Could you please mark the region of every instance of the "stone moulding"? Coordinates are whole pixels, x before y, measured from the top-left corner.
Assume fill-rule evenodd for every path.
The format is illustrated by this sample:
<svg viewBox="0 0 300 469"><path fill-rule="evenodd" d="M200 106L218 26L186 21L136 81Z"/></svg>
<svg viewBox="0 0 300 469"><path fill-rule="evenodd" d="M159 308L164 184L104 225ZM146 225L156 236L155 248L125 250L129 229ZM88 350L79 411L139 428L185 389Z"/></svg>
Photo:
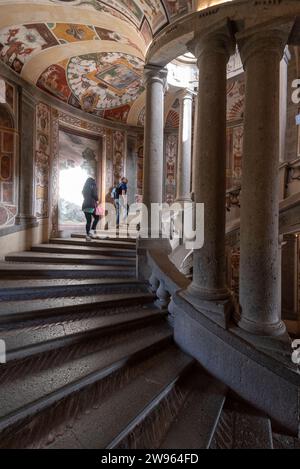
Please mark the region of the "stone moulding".
<svg viewBox="0 0 300 469"><path fill-rule="evenodd" d="M162 284L171 298L169 305L169 310L172 320L170 321L174 328L174 340L184 351L194 357L208 372L228 386L236 394L260 411L268 415L276 426L294 436L299 436L300 412L299 408L300 386L300 374L297 366L293 364L291 358L292 352L290 340L286 335L280 339L259 337L243 332L232 322L227 330L219 326L207 313L203 314L185 299L180 293L189 285L189 280L184 277L169 260L165 252L157 250L148 250L147 255L148 266L151 272L150 283L155 286Z"/></svg>
<svg viewBox="0 0 300 469"><path fill-rule="evenodd" d="M272 0L268 1L246 0L241 0L210 7L204 10L194 12L179 19L163 29L155 38L147 53L146 62L147 63L163 67L168 63L177 57L185 54L188 50L188 43L197 36L201 35L202 31L213 27L216 23L227 19L235 25L236 32L242 32L246 28L256 26L271 21L290 19L296 20L296 17L300 15L300 2L297 0Z"/></svg>

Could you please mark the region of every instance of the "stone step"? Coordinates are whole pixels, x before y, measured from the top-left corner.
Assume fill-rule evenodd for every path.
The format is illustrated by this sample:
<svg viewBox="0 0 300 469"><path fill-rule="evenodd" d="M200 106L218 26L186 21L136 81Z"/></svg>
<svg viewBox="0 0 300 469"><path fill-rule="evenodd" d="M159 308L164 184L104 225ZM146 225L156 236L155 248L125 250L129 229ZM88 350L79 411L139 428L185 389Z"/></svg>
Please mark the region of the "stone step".
<svg viewBox="0 0 300 469"><path fill-rule="evenodd" d="M79 312L94 311L131 305L137 305L150 304L153 300L153 295L149 293L119 293L111 294L72 298L67 297L46 299L42 300L4 301L0 302L0 323L7 323L24 320L41 319L51 316L55 316Z"/></svg>
<svg viewBox="0 0 300 469"><path fill-rule="evenodd" d="M136 239L129 236L126 236L126 233L118 233L118 231L115 237L115 232L112 231L108 232L104 232L107 233L107 239L103 239L95 240L95 242L98 242L102 244L114 242L117 244L121 244L120 243L128 245L132 245L132 247L136 247ZM71 238L84 239L86 238L86 234L74 233L72 235L71 233Z"/></svg>
<svg viewBox="0 0 300 469"><path fill-rule="evenodd" d="M8 364L9 378L5 380L5 375L0 377L1 388L0 405L0 442L6 446L4 430L11 431L11 427L23 421L52 406L56 406L58 402L102 380L108 382L109 377L116 379L116 375L122 373L126 375L126 367L132 362L136 362L146 355L151 355L171 341L172 334L165 322L163 326L150 326L128 333L126 337L112 345L104 346L99 339L91 342L95 349L86 354L79 348L78 354L63 353L64 349L60 351L59 359L46 361L42 354L37 357L32 365L32 358L25 373L21 373L17 362L15 369ZM20 445L18 436L15 444ZM115 417L118 418L118 412L114 412ZM39 360L44 363L39 365ZM13 428L12 433L16 435ZM40 426L39 431L43 431Z"/></svg>
<svg viewBox="0 0 300 469"><path fill-rule="evenodd" d="M25 300L32 299L53 298L73 296L85 296L90 295L123 292L127 293L148 292L147 287L145 283L137 281L131 278L118 279L89 279L85 280L71 279L36 279L32 280L28 279L2 280L0 286L0 297L1 301Z"/></svg>
<svg viewBox="0 0 300 469"><path fill-rule="evenodd" d="M286 450L289 449L300 449L300 439L292 437L291 436L273 432L273 443L274 449Z"/></svg>
<svg viewBox="0 0 300 469"><path fill-rule="evenodd" d="M82 448L89 449L116 448L128 437L132 436L134 431L173 390L183 374L192 366L193 360L175 347L171 347L166 351L153 356L150 363L141 370L140 374L126 385L112 393L105 399L97 399L95 403L91 402L83 412L79 413L78 417L71 422L70 429L67 421L63 429L52 431L53 442L48 444L47 448ZM165 425L165 415L161 415L161 420L157 423L162 430ZM133 443L133 447L138 448L142 447ZM143 446L149 448L154 446Z"/></svg>
<svg viewBox="0 0 300 469"><path fill-rule="evenodd" d="M124 308L116 309L113 314L105 315L94 314L81 318L67 319L54 322L43 322L43 324L29 323L18 324L18 327L0 331L0 338L5 341L6 347L6 358L7 362L20 359L40 353L46 352L63 347L70 346L85 340L90 340L96 337L102 337L111 334L116 334L125 329L131 329L159 321L167 315L167 311L160 311L153 307L145 306L136 306L138 307Z"/></svg>
<svg viewBox="0 0 300 469"><path fill-rule="evenodd" d="M77 238L53 238L49 240L49 243L52 244L67 246L73 246L90 247L94 249L104 249L119 250L126 251L130 253L136 253L136 244L131 242L122 242L114 239L108 240L99 241L99 240L86 241L86 239L81 238Z"/></svg>
<svg viewBox="0 0 300 469"><path fill-rule="evenodd" d="M38 263L4 262L0 262L0 278L10 279L15 278L35 278L39 279L46 278L54 278L58 279L67 278L72 279L115 278L136 278L136 271L133 267L123 266L101 266L69 264L65 265L61 264L48 263L46 262L42 265Z"/></svg>
<svg viewBox="0 0 300 469"><path fill-rule="evenodd" d="M184 384L189 387L186 398L168 433L162 442L159 448L168 449L208 449L210 445L224 405L226 397L227 391L226 387L212 377L199 369L192 374L190 381Z"/></svg>
<svg viewBox="0 0 300 469"><path fill-rule="evenodd" d="M31 249L32 252L40 252L49 253L82 255L83 254L108 257L117 258L122 258L131 259L136 257L136 254L134 250L119 249L111 248L106 248L86 246L75 246L69 245L57 244L51 243L53 244L42 244L33 246Z"/></svg>
<svg viewBox="0 0 300 469"><path fill-rule="evenodd" d="M271 423L269 418L257 412L252 408L245 404L237 401L228 402L221 415L211 446L212 449L273 449L273 440Z"/></svg>
<svg viewBox="0 0 300 469"><path fill-rule="evenodd" d="M127 258L114 258L107 256L103 256L84 254L79 254L75 255L69 254L55 254L39 252L33 252L28 251L24 252L13 253L6 256L5 260L9 262L18 262L41 263L64 264L90 265L107 266L117 266L115 267L124 266L129 266L135 268L136 264L135 259Z"/></svg>

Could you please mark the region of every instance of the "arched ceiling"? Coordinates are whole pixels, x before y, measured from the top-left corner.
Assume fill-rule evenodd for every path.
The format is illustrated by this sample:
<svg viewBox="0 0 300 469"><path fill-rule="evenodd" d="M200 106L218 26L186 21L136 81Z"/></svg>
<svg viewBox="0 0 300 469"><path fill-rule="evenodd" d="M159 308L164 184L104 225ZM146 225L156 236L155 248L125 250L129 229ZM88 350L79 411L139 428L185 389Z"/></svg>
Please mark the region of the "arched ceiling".
<svg viewBox="0 0 300 469"><path fill-rule="evenodd" d="M220 0L27 0L0 0L0 59L29 82L62 101L100 117L123 122L141 124L143 119L141 114L144 106L143 70L146 53L154 35L175 19L194 10L220 2Z"/></svg>

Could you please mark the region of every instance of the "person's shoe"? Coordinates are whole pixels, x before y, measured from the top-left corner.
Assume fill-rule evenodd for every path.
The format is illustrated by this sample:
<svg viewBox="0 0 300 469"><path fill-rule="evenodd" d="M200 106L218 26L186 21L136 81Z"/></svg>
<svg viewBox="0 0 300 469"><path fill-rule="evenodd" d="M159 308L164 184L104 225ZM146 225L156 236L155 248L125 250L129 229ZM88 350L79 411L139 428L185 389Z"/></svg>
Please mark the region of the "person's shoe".
<svg viewBox="0 0 300 469"><path fill-rule="evenodd" d="M90 232L90 237L93 239L97 239L97 236L95 230L94 230Z"/></svg>
<svg viewBox="0 0 300 469"><path fill-rule="evenodd" d="M86 236L86 240L87 242L91 242L92 240L91 236L87 235Z"/></svg>

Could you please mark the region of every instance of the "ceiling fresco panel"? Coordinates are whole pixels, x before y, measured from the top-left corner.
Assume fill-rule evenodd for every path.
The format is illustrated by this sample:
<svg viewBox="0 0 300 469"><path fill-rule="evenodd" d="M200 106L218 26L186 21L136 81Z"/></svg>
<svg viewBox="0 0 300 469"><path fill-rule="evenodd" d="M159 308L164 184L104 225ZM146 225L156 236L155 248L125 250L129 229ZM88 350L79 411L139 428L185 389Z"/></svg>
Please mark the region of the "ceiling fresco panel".
<svg viewBox="0 0 300 469"><path fill-rule="evenodd" d="M143 68L146 49L150 44L154 35L174 19L191 11L194 0L16 0L12 2L0 0L0 59L29 82L37 85L40 89L73 106L107 119L125 122L134 118L134 122L141 124L144 119L142 110L144 105Z"/></svg>
<svg viewBox="0 0 300 469"><path fill-rule="evenodd" d="M12 26L5 28L0 31L0 56L2 60L16 71L20 73L25 63L33 56L45 49L58 45L58 42L45 24L29 24L25 25Z"/></svg>
<svg viewBox="0 0 300 469"><path fill-rule="evenodd" d="M77 57L73 57L69 62L67 70L67 77L69 85L73 93L81 102L88 93L93 93L97 102L94 106L98 109L112 109L132 102L142 93L143 89L142 80L144 62L136 57L127 54L113 53L104 53L100 54L93 54Z"/></svg>

